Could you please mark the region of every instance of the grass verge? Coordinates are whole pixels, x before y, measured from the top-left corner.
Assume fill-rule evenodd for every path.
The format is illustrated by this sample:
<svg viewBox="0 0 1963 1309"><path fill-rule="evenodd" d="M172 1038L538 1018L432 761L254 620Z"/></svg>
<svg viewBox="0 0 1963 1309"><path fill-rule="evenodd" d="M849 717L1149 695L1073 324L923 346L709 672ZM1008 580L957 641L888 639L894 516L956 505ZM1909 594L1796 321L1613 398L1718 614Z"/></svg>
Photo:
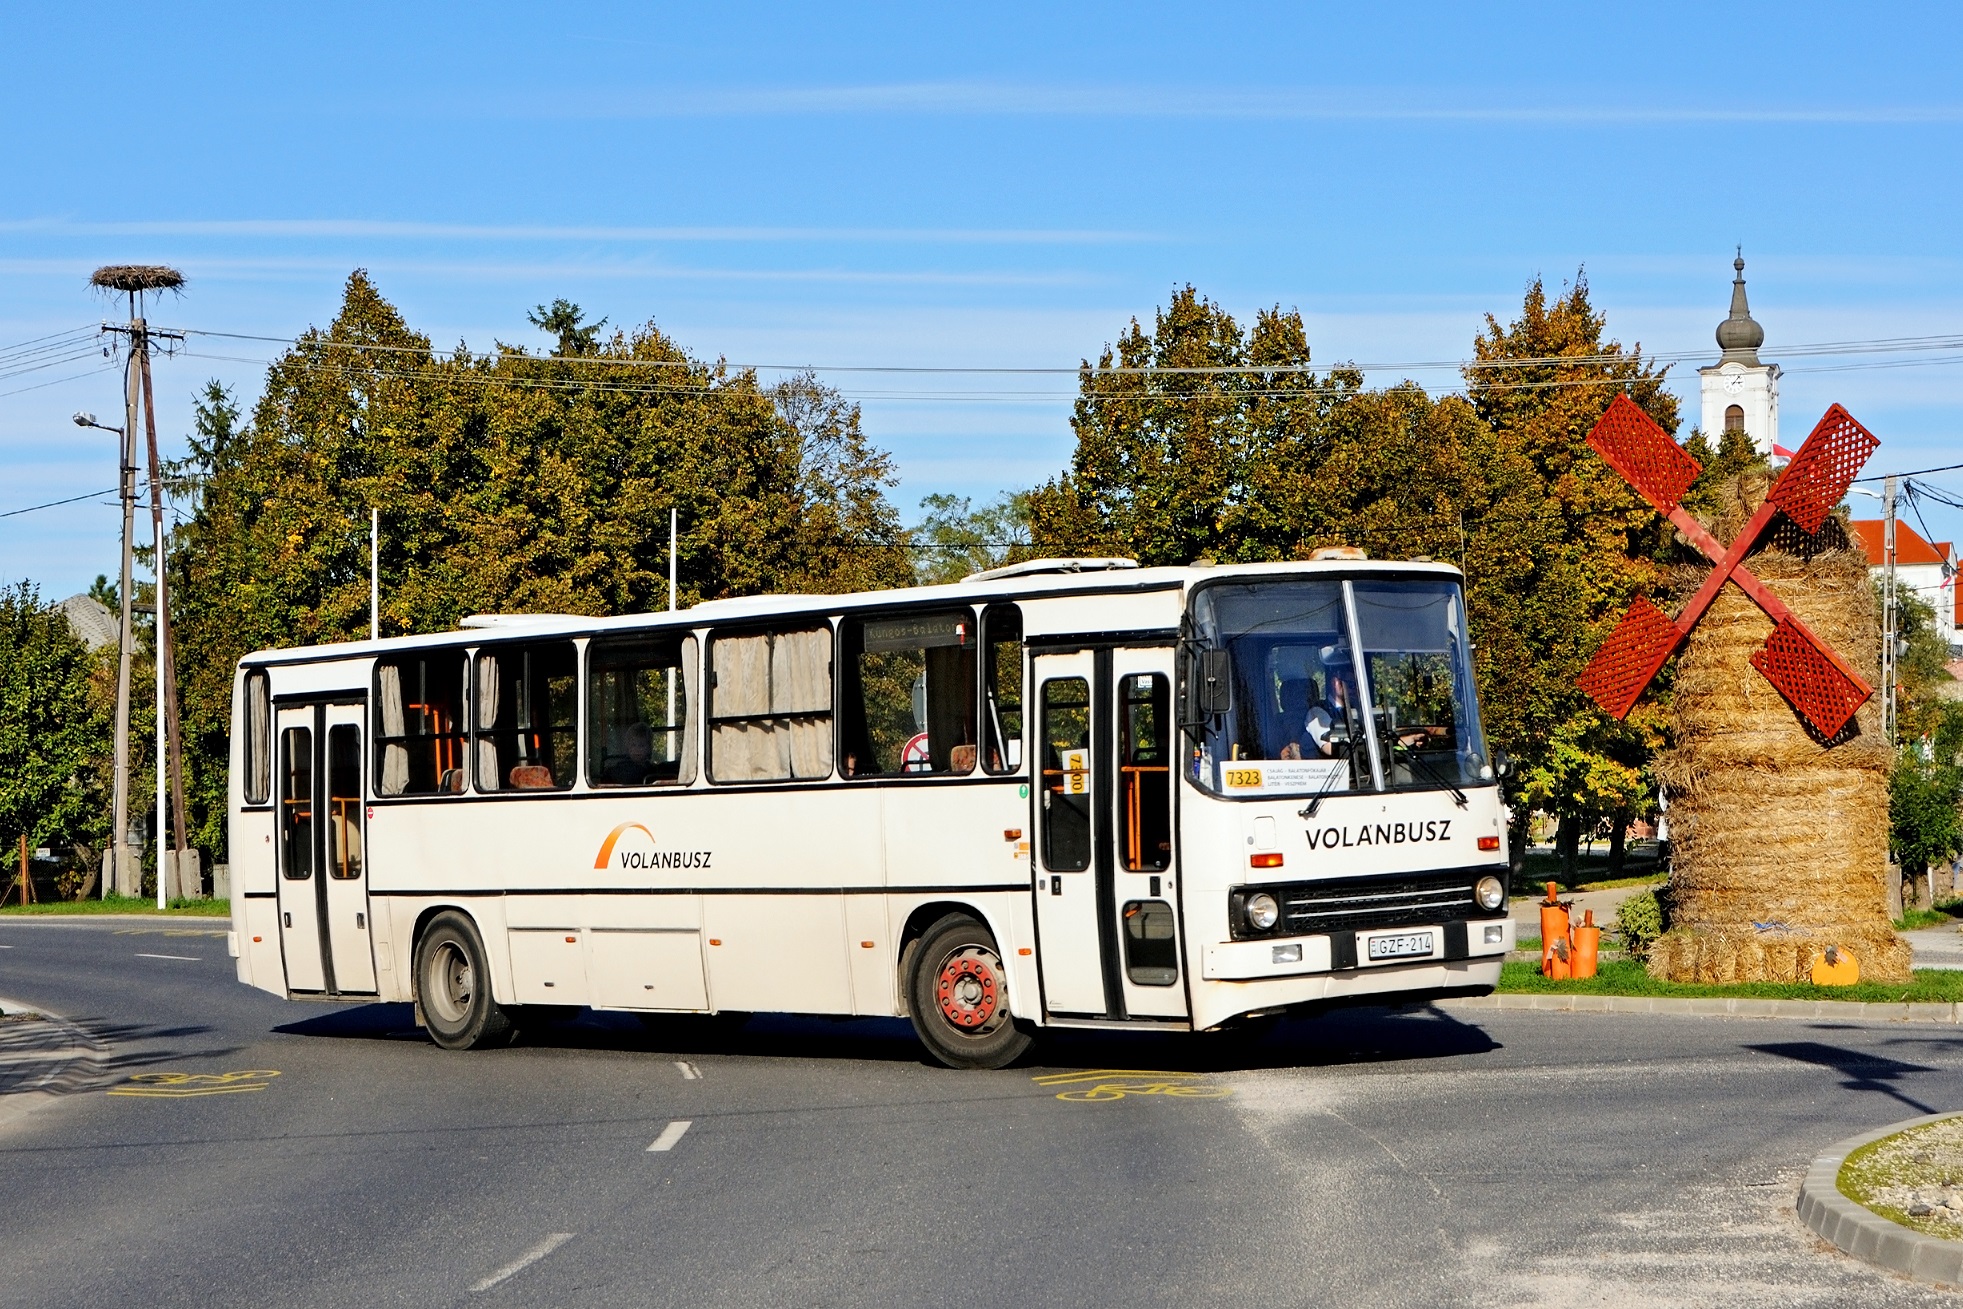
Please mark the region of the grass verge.
<svg viewBox="0 0 1963 1309"><path fill-rule="evenodd" d="M84 916L110 914L143 914L168 917L224 918L231 915L229 900L171 900L167 910L158 911L154 898L112 896L78 901L61 901L0 907L0 916Z"/></svg>
<svg viewBox="0 0 1963 1309"><path fill-rule="evenodd" d="M1845 1160L1835 1182L1839 1190L1849 1198L1888 1219L1921 1232L1951 1240L1963 1238L1963 1121L1954 1118L1895 1134L1854 1151Z"/></svg>
<svg viewBox="0 0 1963 1309"><path fill-rule="evenodd" d="M1906 931L1932 927L1954 925L1963 914L1963 901L1951 900L1938 905L1934 909L1910 908L1893 923L1897 931Z"/></svg>
<svg viewBox="0 0 1963 1309"><path fill-rule="evenodd" d="M1603 961L1595 978L1578 981L1557 981L1540 975L1537 963L1526 961L1503 962L1500 993L1610 995L1652 997L1784 999L1888 1003L1919 1002L1963 1003L1963 970L1914 970L1912 981L1903 985L1862 982L1848 987L1821 987L1806 983L1746 983L1731 985L1710 985L1666 982L1651 977L1641 962L1630 960Z"/></svg>

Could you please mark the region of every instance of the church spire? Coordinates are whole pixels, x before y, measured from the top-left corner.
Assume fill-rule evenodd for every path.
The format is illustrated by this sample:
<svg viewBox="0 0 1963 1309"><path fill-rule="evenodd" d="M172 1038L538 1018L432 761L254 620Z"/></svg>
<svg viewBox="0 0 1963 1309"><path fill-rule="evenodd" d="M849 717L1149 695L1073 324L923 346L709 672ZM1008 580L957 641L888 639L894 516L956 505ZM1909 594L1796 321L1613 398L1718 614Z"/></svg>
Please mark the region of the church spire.
<svg viewBox="0 0 1963 1309"><path fill-rule="evenodd" d="M1743 270L1745 266L1740 246L1733 265L1735 271L1729 315L1716 329L1716 339L1723 351L1721 361L1733 361L1752 366L1760 366L1757 349L1764 342L1764 329L1750 316Z"/></svg>

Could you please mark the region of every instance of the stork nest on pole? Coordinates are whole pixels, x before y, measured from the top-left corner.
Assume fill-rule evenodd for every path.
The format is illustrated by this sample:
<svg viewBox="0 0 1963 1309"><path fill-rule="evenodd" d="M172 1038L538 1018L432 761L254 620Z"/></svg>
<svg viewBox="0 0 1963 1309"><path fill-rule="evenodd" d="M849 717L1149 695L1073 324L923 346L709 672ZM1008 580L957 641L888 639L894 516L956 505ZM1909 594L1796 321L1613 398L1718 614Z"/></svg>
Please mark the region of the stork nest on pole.
<svg viewBox="0 0 1963 1309"><path fill-rule="evenodd" d="M123 293L131 293L180 290L186 279L175 269L161 265L113 265L99 268L91 275L90 285L102 290Z"/></svg>

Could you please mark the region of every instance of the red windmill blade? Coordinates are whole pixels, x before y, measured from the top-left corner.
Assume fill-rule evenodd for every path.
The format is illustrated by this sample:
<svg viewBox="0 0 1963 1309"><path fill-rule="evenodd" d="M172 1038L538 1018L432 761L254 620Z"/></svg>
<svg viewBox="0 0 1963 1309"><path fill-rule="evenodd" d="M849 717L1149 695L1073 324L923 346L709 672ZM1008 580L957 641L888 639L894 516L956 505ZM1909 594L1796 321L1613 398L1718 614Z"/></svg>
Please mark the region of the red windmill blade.
<svg viewBox="0 0 1963 1309"><path fill-rule="evenodd" d="M1680 505L1702 467L1625 395L1618 395L1588 436L1588 444L1716 565L1674 621L1640 596L1578 678L1576 683L1616 719L1624 718L1653 677L1696 624L1727 581L1735 582L1775 623L1774 633L1750 661L1815 730L1830 738L1839 734L1873 689L1816 637L1743 563L1772 518L1783 511L1810 534L1817 532L1879 442L1837 403L1830 408L1728 550Z"/></svg>
<svg viewBox="0 0 1963 1309"><path fill-rule="evenodd" d="M1880 442L1837 402L1828 409L1770 491L1767 503L1786 513L1810 535L1817 533L1831 511L1846 495L1854 477Z"/></svg>

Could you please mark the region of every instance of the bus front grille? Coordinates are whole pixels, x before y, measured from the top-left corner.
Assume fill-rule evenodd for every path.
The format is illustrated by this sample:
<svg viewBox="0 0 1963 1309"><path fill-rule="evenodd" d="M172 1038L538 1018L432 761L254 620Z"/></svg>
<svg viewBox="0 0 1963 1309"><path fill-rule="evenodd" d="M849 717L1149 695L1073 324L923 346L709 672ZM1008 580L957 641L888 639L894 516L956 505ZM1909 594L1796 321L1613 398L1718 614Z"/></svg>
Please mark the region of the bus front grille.
<svg viewBox="0 0 1963 1309"><path fill-rule="evenodd" d="M1491 870L1478 870L1388 878L1344 879L1271 888L1281 902L1282 912L1275 934L1302 935L1355 929L1438 923L1453 920L1490 916L1477 908L1472 889L1480 876Z"/></svg>

